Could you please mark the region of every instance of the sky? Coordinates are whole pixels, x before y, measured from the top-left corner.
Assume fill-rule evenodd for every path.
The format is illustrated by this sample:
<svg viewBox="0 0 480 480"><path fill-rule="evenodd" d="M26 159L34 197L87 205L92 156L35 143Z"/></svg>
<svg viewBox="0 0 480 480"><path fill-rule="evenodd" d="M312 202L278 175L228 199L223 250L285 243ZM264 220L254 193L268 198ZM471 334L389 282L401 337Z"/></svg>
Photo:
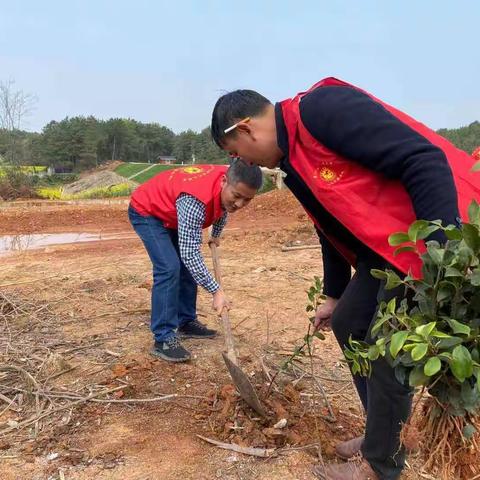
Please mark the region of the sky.
<svg viewBox="0 0 480 480"><path fill-rule="evenodd" d="M178 132L187 129L200 130L208 125L214 103L222 93L239 88L250 88L258 91L273 101L278 101L305 90L321 78L335 76L361 87L434 128L463 126L480 119L480 2L476 0L395 0L349 0L232 1L62 0L0 0L0 81L14 80L17 89L36 95L38 102L23 128L37 132L50 121L78 115L93 115L98 118L126 117L145 122L157 122Z"/></svg>

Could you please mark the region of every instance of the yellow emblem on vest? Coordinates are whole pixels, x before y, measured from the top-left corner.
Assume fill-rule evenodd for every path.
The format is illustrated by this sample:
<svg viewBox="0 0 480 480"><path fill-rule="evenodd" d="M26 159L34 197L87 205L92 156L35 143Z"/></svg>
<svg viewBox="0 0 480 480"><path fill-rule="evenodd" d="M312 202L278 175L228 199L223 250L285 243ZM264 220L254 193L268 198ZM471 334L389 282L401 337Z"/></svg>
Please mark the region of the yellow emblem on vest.
<svg viewBox="0 0 480 480"><path fill-rule="evenodd" d="M337 173L333 170L327 167L324 167L320 169L319 174L320 178L327 182L332 182L337 181L338 177Z"/></svg>
<svg viewBox="0 0 480 480"><path fill-rule="evenodd" d="M198 167L191 166L183 168L183 169L184 172L190 174L197 174L202 172L202 168Z"/></svg>

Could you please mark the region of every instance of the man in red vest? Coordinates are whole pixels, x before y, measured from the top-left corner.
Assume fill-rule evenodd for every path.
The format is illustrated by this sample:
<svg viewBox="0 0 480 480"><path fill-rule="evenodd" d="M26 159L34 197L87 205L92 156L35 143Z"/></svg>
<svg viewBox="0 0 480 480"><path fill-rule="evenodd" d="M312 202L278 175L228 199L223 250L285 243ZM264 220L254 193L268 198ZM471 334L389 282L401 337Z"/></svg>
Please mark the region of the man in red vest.
<svg viewBox="0 0 480 480"><path fill-rule="evenodd" d="M212 338L217 333L198 321L196 311L197 284L213 295L213 306L218 314L229 305L225 294L206 267L200 251L202 240L202 229L212 226L212 233L209 241L219 245L219 239L228 215L248 205L262 184L262 174L258 166L250 166L239 160L235 160L230 167L215 165L197 165L178 168L160 173L136 189L132 195L128 211L131 224L143 243L153 265L153 277L151 317L151 328L155 341L152 353L165 360L173 362L182 362L190 359L190 352L181 345L179 338Z"/></svg>
<svg viewBox="0 0 480 480"><path fill-rule="evenodd" d="M249 162L271 168L280 167L286 174L285 182L304 207L316 226L322 246L324 269L324 292L328 299L316 312L315 327L320 328L330 324L341 348L347 347L349 338L372 341L368 333L379 302L403 294L398 290L385 292L383 283L371 276L370 269L394 268L406 274L410 269L418 275L422 265L412 252L395 256L387 241L391 232L406 231L414 219L441 220L446 224L459 224L466 215L469 202L480 195L479 180L471 172L472 158L417 121L358 88L334 78L326 78L310 89L275 105L258 93L250 90L238 90L222 96L215 105L212 117L212 136L219 146ZM363 460L317 467L315 472L320 479L337 480L398 479L404 466L405 454L399 439L402 424L407 420L411 407L412 392L408 385L398 381L393 368L383 359L375 360L370 378L354 376L354 382L367 415L365 436L337 445L337 455L346 460L361 451ZM441 233L435 233L433 239L444 241ZM351 266L356 271L351 278Z"/></svg>

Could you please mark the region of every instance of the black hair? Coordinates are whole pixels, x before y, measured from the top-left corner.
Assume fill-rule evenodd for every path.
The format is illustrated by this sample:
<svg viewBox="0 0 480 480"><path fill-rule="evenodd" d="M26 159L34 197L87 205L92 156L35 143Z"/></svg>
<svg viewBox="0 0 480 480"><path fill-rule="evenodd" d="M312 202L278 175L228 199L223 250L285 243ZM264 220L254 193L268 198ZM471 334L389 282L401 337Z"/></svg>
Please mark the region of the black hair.
<svg viewBox="0 0 480 480"><path fill-rule="evenodd" d="M230 185L235 185L240 182L245 184L249 187L258 190L262 187L263 181L262 171L258 165L248 165L240 158L234 159L226 173L227 181Z"/></svg>
<svg viewBox="0 0 480 480"><path fill-rule="evenodd" d="M267 106L271 104L269 100L260 94L252 90L235 90L220 97L215 104L212 115L211 128L212 138L219 147L222 148L222 141L226 135L235 135L235 130L225 135L224 130L230 127L239 121L247 117L252 117L257 116L263 112Z"/></svg>

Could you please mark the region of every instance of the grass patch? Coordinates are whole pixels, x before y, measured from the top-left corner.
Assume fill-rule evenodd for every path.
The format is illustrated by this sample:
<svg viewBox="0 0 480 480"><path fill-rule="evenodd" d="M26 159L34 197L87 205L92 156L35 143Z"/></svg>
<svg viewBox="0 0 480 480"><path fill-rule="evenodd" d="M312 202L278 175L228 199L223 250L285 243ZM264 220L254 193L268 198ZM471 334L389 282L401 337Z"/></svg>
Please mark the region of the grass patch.
<svg viewBox="0 0 480 480"><path fill-rule="evenodd" d="M263 183L262 187L258 192L258 194L263 194L275 189L276 188L273 181L272 181L270 176L268 175L263 175Z"/></svg>
<svg viewBox="0 0 480 480"><path fill-rule="evenodd" d="M118 174L127 178L138 173L142 170L148 167L150 164L146 163L142 163L138 164L134 163L123 163L117 167L114 171Z"/></svg>
<svg viewBox="0 0 480 480"><path fill-rule="evenodd" d="M181 167L181 165L148 164L148 163L135 164L131 163L123 163L115 169L115 173L128 178L132 177L132 180L138 183L143 183L159 173L168 170ZM149 168L145 172L138 175L141 171L146 169Z"/></svg>
<svg viewBox="0 0 480 480"><path fill-rule="evenodd" d="M176 168L180 168L179 167L178 165L157 165L148 170L141 174L133 178L132 180L140 184L145 182L153 177L158 174L164 171L169 170Z"/></svg>

